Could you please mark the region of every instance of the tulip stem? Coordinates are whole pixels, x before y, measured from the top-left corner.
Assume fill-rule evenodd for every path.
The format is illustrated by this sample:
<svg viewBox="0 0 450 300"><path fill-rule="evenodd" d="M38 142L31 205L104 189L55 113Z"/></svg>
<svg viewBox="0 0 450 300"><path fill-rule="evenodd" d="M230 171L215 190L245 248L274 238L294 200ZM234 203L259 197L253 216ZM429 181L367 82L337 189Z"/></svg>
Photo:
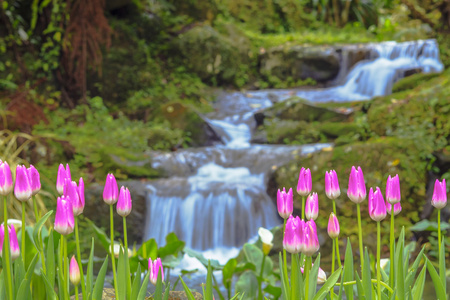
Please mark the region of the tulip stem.
<svg viewBox="0 0 450 300"><path fill-rule="evenodd" d="M381 280L380 284L387 289L390 293L391 294L393 294L394 291L393 290L389 285L382 281ZM355 281L351 281L345 282L341 285L345 286L354 285L356 284L356 279ZM372 284L373 283L377 283L377 280L375 279L371 279ZM335 286L339 286L342 284L338 283L335 283Z"/></svg>
<svg viewBox="0 0 450 300"><path fill-rule="evenodd" d="M357 203L357 215L358 227L359 241L360 259L361 269L362 271L364 261L363 258L364 254L363 250L362 231L361 220L360 203Z"/></svg>
<svg viewBox="0 0 450 300"><path fill-rule="evenodd" d="M127 283L127 299L131 299L131 281L130 270L128 253L128 249L127 232L126 217L123 217L123 225L124 237L125 259L126 269L127 275L126 273Z"/></svg>
<svg viewBox="0 0 450 300"><path fill-rule="evenodd" d="M336 239L333 238L332 240L333 244L332 251L332 261L331 274L333 274L335 269L335 255L336 249L335 245L336 243ZM333 290L331 290L330 295L331 295L331 299L335 298L334 297L334 293Z"/></svg>
<svg viewBox="0 0 450 300"><path fill-rule="evenodd" d="M26 207L26 203L24 200L22 203L22 226L21 231L22 235L21 242L22 246L21 250L22 256L22 260L24 264L25 265L26 265L25 258L26 253L25 250L26 232L25 212Z"/></svg>
<svg viewBox="0 0 450 300"><path fill-rule="evenodd" d="M302 220L306 219L305 218L305 198L306 197L302 196Z"/></svg>
<svg viewBox="0 0 450 300"><path fill-rule="evenodd" d="M339 241L337 237L335 238L336 242L335 245L336 251L336 255L339 268L343 267L342 266L340 257L339 246Z"/></svg>
<svg viewBox="0 0 450 300"><path fill-rule="evenodd" d="M61 242L63 250L63 255L62 259L63 263L63 270L64 282L63 281L64 288L63 286L64 295L65 299L69 299L68 284L68 270L67 251L67 243L66 239L64 235L61 235Z"/></svg>
<svg viewBox="0 0 450 300"><path fill-rule="evenodd" d="M263 299L262 288L261 289L262 283L262 279L265 262L266 256L264 253L263 256L261 267L260 275L258 279L258 286L259 294L258 299L262 300Z"/></svg>
<svg viewBox="0 0 450 300"><path fill-rule="evenodd" d="M81 255L79 239L78 222L78 216L75 216L75 236L76 244L77 258L77 262L80 267L81 286L82 294L83 299L87 299L86 294L85 286L84 277L83 267L81 263ZM78 295L78 293L75 294ZM76 288L77 290L77 285Z"/></svg>
<svg viewBox="0 0 450 300"><path fill-rule="evenodd" d="M7 224L8 217L7 214L7 200L5 195L4 197L4 234L5 238L3 247L3 251L6 265L5 267L6 271L7 289L8 299L13 299L12 273L11 267L10 254L10 248L9 243L10 245L9 236L9 232Z"/></svg>
<svg viewBox="0 0 450 300"><path fill-rule="evenodd" d="M438 248L439 252L438 253L438 257L440 257L441 249L441 209L438 209Z"/></svg>
<svg viewBox="0 0 450 300"><path fill-rule="evenodd" d="M311 262L312 264L311 257L312 256L307 256L306 259L304 272L305 276L305 282L304 280L305 290L305 299L309 299L309 275L311 267Z"/></svg>
<svg viewBox="0 0 450 300"><path fill-rule="evenodd" d="M78 300L79 298L78 286L76 284L75 289L75 299ZM85 299L84 296L83 299Z"/></svg>
<svg viewBox="0 0 450 300"><path fill-rule="evenodd" d="M287 264L286 251L283 246L283 253L284 267L283 265L284 278L287 278ZM284 242L284 237L286 225L286 219L284 219L283 230L283 240Z"/></svg>
<svg viewBox="0 0 450 300"><path fill-rule="evenodd" d="M119 299L118 294L117 282L116 273L115 261L114 250L114 232L113 213L113 205L110 205L110 237L111 247L110 252L112 263L112 270L113 274L114 286L115 291L116 299Z"/></svg>
<svg viewBox="0 0 450 300"><path fill-rule="evenodd" d="M336 203L335 199L332 200L333 208L333 212L337 217L336 210Z"/></svg>
<svg viewBox="0 0 450 300"><path fill-rule="evenodd" d="M381 228L380 221L378 221L377 224L377 289L378 299L381 299L381 266L380 262L381 252ZM393 212L393 206L392 208L392 214Z"/></svg>
<svg viewBox="0 0 450 300"><path fill-rule="evenodd" d="M32 196L33 206L35 215L35 219L36 223L39 221L40 217L38 210L35 196Z"/></svg>
<svg viewBox="0 0 450 300"><path fill-rule="evenodd" d="M392 205L391 208L391 214L390 233L390 275L389 273L390 279L390 286L394 286L395 279L394 260L395 255L394 238L395 240L394 231L395 230L394 223L394 205Z"/></svg>

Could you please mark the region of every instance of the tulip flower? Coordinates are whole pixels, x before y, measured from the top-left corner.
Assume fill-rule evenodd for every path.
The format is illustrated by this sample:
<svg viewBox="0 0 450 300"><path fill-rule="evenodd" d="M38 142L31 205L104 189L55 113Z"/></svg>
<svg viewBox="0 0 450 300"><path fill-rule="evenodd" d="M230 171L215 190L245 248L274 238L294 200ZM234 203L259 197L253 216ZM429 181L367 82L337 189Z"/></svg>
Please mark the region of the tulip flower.
<svg viewBox="0 0 450 300"><path fill-rule="evenodd" d="M273 236L272 232L262 227L260 227L258 231L258 234L262 242L262 246L264 255L268 255L273 246Z"/></svg>
<svg viewBox="0 0 450 300"><path fill-rule="evenodd" d="M161 270L161 278L163 282L164 280L164 273L162 264L160 258L157 258L153 263L150 257L148 261L148 266L150 274L149 278L151 283L155 285L156 285L159 271Z"/></svg>
<svg viewBox="0 0 450 300"><path fill-rule="evenodd" d="M84 211L85 201L85 194L84 190L85 190L83 178L81 177L80 176L78 187L78 193L81 204L82 203L83 209Z"/></svg>
<svg viewBox="0 0 450 300"><path fill-rule="evenodd" d="M319 210L319 204L318 197L317 193L313 193L309 195L306 200L305 211L305 215L308 220L312 219L315 220L317 219Z"/></svg>
<svg viewBox="0 0 450 300"><path fill-rule="evenodd" d="M360 203L365 200L366 196L366 187L365 185L363 173L360 167L359 166L357 171L353 165L351 172L349 180L349 184L347 194L351 201L355 203Z"/></svg>
<svg viewBox="0 0 450 300"><path fill-rule="evenodd" d="M445 207L447 203L447 199L446 184L445 179L441 180L443 181L441 182L437 179L436 178L431 204L436 208L440 210L441 209Z"/></svg>
<svg viewBox="0 0 450 300"><path fill-rule="evenodd" d="M14 225L10 225L12 226L7 226L8 228L9 241L11 256L11 258L13 261L20 256L20 249L17 237L16 231ZM4 225L2 224L1 223L0 230L0 256L2 256L3 252L3 246L5 235Z"/></svg>
<svg viewBox="0 0 450 300"><path fill-rule="evenodd" d="M382 220L386 217L386 205L382 195L381 190L377 187L375 192L374 193L372 188L370 188L369 195L369 203L368 201L369 213L370 217L375 221L378 222Z"/></svg>
<svg viewBox="0 0 450 300"><path fill-rule="evenodd" d="M70 261L69 272L69 278L71 283L75 286L77 286L80 282L81 278L80 273L80 269L78 264L74 256L73 255ZM77 292L76 295L78 295Z"/></svg>
<svg viewBox="0 0 450 300"><path fill-rule="evenodd" d="M327 231L328 231L328 235L333 239L338 237L340 233L340 226L337 218L335 214L333 213L331 213L329 219Z"/></svg>
<svg viewBox="0 0 450 300"><path fill-rule="evenodd" d="M66 182L66 188L64 196L65 196L71 200L74 217L79 215L83 212L85 204L83 200L85 200L80 197L79 193L79 189L76 182L74 181Z"/></svg>
<svg viewBox="0 0 450 300"><path fill-rule="evenodd" d="M116 180L113 174L108 174L106 180L103 193L103 198L105 203L109 205L112 205L116 203L118 199L118 188Z"/></svg>
<svg viewBox="0 0 450 300"><path fill-rule="evenodd" d="M64 164L60 164L58 170L56 186L57 192L61 195L63 195L66 182L66 178L70 183L71 179L71 176L70 169L68 164L66 164L66 170L63 165Z"/></svg>
<svg viewBox="0 0 450 300"><path fill-rule="evenodd" d="M60 196L62 197L58 197L56 210L55 217L54 230L63 235L67 235L73 232L74 228L74 216L73 211L72 204L69 198L64 196Z"/></svg>
<svg viewBox="0 0 450 300"><path fill-rule="evenodd" d="M394 208L393 213L394 211L394 216L398 215L401 211L402 209L401 204L400 202L393 204L386 202L386 209L387 211L391 216L392 212L392 205Z"/></svg>
<svg viewBox="0 0 450 300"><path fill-rule="evenodd" d="M318 241L317 230L316 225L313 219L310 220L306 222L305 221L303 238L304 244L304 248L302 252L304 254L307 256L311 256L319 250L320 246Z"/></svg>
<svg viewBox="0 0 450 300"><path fill-rule="evenodd" d="M9 166L7 162L6 161L4 162L0 160L0 195L6 196L7 195L11 192L13 188L13 184L11 171Z"/></svg>
<svg viewBox="0 0 450 300"><path fill-rule="evenodd" d="M32 195L32 189L30 181L26 167L22 165L17 165L16 170L16 178L14 190L14 194L17 199L22 202L24 202L30 199Z"/></svg>
<svg viewBox="0 0 450 300"><path fill-rule="evenodd" d="M392 204L394 204L400 202L401 198L400 191L400 186L398 173L396 176L391 178L391 176L388 177L386 185L386 201Z"/></svg>
<svg viewBox="0 0 450 300"><path fill-rule="evenodd" d="M27 169L31 187L32 191L32 195L36 195L40 190L41 188L40 175L37 169L32 165L29 165L31 166Z"/></svg>
<svg viewBox="0 0 450 300"><path fill-rule="evenodd" d="M287 219L283 242L283 246L285 250L291 253L300 253L303 249L303 239L305 222L297 216L295 219L292 215Z"/></svg>
<svg viewBox="0 0 450 300"><path fill-rule="evenodd" d="M331 172L326 171L325 178L325 192L328 198L333 200L339 197L340 195L340 191L338 179L336 172L333 170L329 171Z"/></svg>
<svg viewBox="0 0 450 300"><path fill-rule="evenodd" d="M292 214L293 210L293 194L292 189L291 187L287 193L286 192L285 188L284 187L282 192L278 188L277 195L277 204L278 212L281 217L286 220Z"/></svg>
<svg viewBox="0 0 450 300"><path fill-rule="evenodd" d="M318 273L317 284L322 284L326 282L327 278L325 271L321 268L319 267ZM304 269L302 266L300 269L302 273L304 273ZM314 266L314 264L311 265Z"/></svg>
<svg viewBox="0 0 450 300"><path fill-rule="evenodd" d="M306 169L302 167L300 171L299 176L297 188L297 193L302 196L304 197L308 195L311 191L312 187L312 182L310 169Z"/></svg>
<svg viewBox="0 0 450 300"><path fill-rule="evenodd" d="M120 190L119 196L116 208L117 212L120 216L125 217L129 215L131 211L132 207L132 201L130 193L128 189L122 186Z"/></svg>

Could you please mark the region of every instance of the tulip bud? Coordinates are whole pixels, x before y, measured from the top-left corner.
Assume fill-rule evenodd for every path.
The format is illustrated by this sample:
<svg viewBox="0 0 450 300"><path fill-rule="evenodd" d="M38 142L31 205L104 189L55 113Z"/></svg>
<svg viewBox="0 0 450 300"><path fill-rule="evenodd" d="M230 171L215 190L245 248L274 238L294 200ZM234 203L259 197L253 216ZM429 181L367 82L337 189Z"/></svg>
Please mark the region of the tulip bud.
<svg viewBox="0 0 450 300"><path fill-rule="evenodd" d="M330 215L328 225L328 235L333 239L338 237L340 232L340 226L337 218L335 214L332 212Z"/></svg>
<svg viewBox="0 0 450 300"><path fill-rule="evenodd" d="M262 242L262 246L264 255L268 255L273 246L273 242L272 244L273 238L273 234L268 230L262 227L260 227L258 231L258 234Z"/></svg>
<svg viewBox="0 0 450 300"><path fill-rule="evenodd" d="M130 193L128 189L122 186L120 190L119 196L116 208L117 212L120 216L125 217L129 215L131 211L132 207L132 201Z"/></svg>
<svg viewBox="0 0 450 300"><path fill-rule="evenodd" d="M64 196L62 196L57 198L57 204L55 216L54 230L63 235L67 235L73 232L74 226L74 216L73 211L72 204L69 198Z"/></svg>
<svg viewBox="0 0 450 300"><path fill-rule="evenodd" d="M69 166L67 163L66 167L67 165L67 171L64 167L63 164L60 164L58 170L56 186L57 192L61 195L63 195L66 182L66 178L70 183L71 179L71 176Z"/></svg>
<svg viewBox="0 0 450 300"><path fill-rule="evenodd" d="M381 190L377 187L375 192L374 193L372 188L370 188L369 195L368 205L369 209L369 214L372 219L377 222L381 221L382 220L386 217L386 205L382 195Z"/></svg>
<svg viewBox="0 0 450 300"><path fill-rule="evenodd" d="M312 219L315 220L317 219L319 210L319 204L318 197L317 193L312 193L307 197L305 207L305 215L308 220Z"/></svg>
<svg viewBox="0 0 450 300"><path fill-rule="evenodd" d="M351 201L355 203L360 203L365 200L366 196L366 187L365 185L363 173L360 167L359 166L357 171L353 165L351 172L349 180L349 184L347 194Z"/></svg>
<svg viewBox="0 0 450 300"><path fill-rule="evenodd" d="M16 170L16 178L14 190L14 194L16 198L20 201L24 202L30 199L32 195L32 190L31 186L30 181L26 167L22 165L17 165Z"/></svg>
<svg viewBox="0 0 450 300"><path fill-rule="evenodd" d="M36 168L32 165L29 165L31 166L27 169L31 187L32 191L32 195L36 195L40 190L41 188L40 175Z"/></svg>
<svg viewBox="0 0 450 300"><path fill-rule="evenodd" d="M14 225L10 225L12 226L7 226L8 230L10 249L11 255L11 259L14 260L20 256L20 249L17 237L16 231ZM0 229L0 256L2 256L3 252L3 244L5 235L4 224L1 224Z"/></svg>
<svg viewBox="0 0 450 300"><path fill-rule="evenodd" d="M317 282L317 284L322 284L326 282L327 278L326 274L323 269L319 267ZM303 275L304 272L304 268L302 266L300 269ZM314 266L314 264L311 265Z"/></svg>
<svg viewBox="0 0 450 300"><path fill-rule="evenodd" d="M333 170L329 171L331 172L326 171L325 178L325 191L328 198L333 200L334 199L338 198L340 195L340 191L338 179L336 172Z"/></svg>
<svg viewBox="0 0 450 300"><path fill-rule="evenodd" d="M72 207L74 216L78 216L79 215L83 212L85 203L82 200L79 195L79 189L76 182L74 181L70 181L66 180L66 186L65 193L64 195L69 198L72 204Z"/></svg>
<svg viewBox="0 0 450 300"><path fill-rule="evenodd" d="M316 225L313 219L310 220L306 222L305 222L303 239L304 241L304 250L301 252L307 256L311 256L319 250L320 246L318 241L317 230Z"/></svg>
<svg viewBox="0 0 450 300"><path fill-rule="evenodd" d="M160 258L158 258L154 261L152 262L151 258L149 258L148 263L149 270L150 274L149 278L151 283L155 285L156 285L158 277L158 273L160 269L161 271L161 278L163 282L164 280L164 273L162 264Z"/></svg>
<svg viewBox="0 0 450 300"><path fill-rule="evenodd" d="M279 215L284 219L286 219L292 214L293 210L293 194L292 189L291 187L288 192L287 194L285 188L284 187L282 192L278 188L277 197L277 206Z"/></svg>
<svg viewBox="0 0 450 300"><path fill-rule="evenodd" d="M6 161L4 162L0 160L0 195L6 196L7 195L11 192L13 188L13 184L11 171L9 166L7 162Z"/></svg>
<svg viewBox="0 0 450 300"><path fill-rule="evenodd" d="M85 189L84 182L82 177L80 177L78 187L78 193L80 201L82 205L84 211L85 201L85 195L84 191Z"/></svg>
<svg viewBox="0 0 450 300"><path fill-rule="evenodd" d="M118 199L118 186L115 178L113 174L108 174L106 180L103 195L104 202L109 205L112 205L116 203Z"/></svg>
<svg viewBox="0 0 450 300"><path fill-rule="evenodd" d="M70 263L69 270L69 279L71 283L75 286L77 286L80 282L81 279L79 266L77 260L76 262L75 256L72 256Z"/></svg>
<svg viewBox="0 0 450 300"><path fill-rule="evenodd" d="M392 204L388 202L386 202L386 209L389 214L392 214L392 206L394 207L394 216L398 215L401 212L402 208L400 202L398 202L392 205Z"/></svg>
<svg viewBox="0 0 450 300"><path fill-rule="evenodd" d="M305 222L298 217L298 216L294 218L292 215L287 219L284 235L283 244L284 249L290 253L300 253L303 249L303 236L304 226Z"/></svg>
<svg viewBox="0 0 450 300"><path fill-rule="evenodd" d="M444 208L446 206L447 202L446 182L444 178L441 183L438 179L436 179L431 203L435 208L440 209Z"/></svg>
<svg viewBox="0 0 450 300"><path fill-rule="evenodd" d="M389 203L394 204L400 202L401 198L400 193L400 189L399 178L398 173L395 177L391 178L391 176L388 177L386 187L386 201Z"/></svg>
<svg viewBox="0 0 450 300"><path fill-rule="evenodd" d="M310 169L306 169L302 167L300 171L299 176L297 188L297 193L302 196L306 196L311 192L312 186L312 182Z"/></svg>

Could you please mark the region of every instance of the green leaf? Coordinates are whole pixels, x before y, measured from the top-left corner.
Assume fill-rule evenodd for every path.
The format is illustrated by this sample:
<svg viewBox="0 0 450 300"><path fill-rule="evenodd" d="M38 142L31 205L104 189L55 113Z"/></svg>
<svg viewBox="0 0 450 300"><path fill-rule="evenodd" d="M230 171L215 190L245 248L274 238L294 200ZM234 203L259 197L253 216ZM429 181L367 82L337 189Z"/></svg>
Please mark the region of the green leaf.
<svg viewBox="0 0 450 300"><path fill-rule="evenodd" d="M33 234L33 242L35 246L39 252L43 250L42 246L42 242L40 238L40 234L43 226L49 217L52 215L53 211L54 210L52 210L48 212L34 225Z"/></svg>
<svg viewBox="0 0 450 300"><path fill-rule="evenodd" d="M365 298L364 293L364 289L360 278L357 272L355 270L355 277L357 289L358 295L358 299L364 300Z"/></svg>
<svg viewBox="0 0 450 300"><path fill-rule="evenodd" d="M213 300L213 292L212 275L213 277L211 265L209 261L208 260L208 265L206 283L206 294L204 294L204 299L207 300Z"/></svg>
<svg viewBox="0 0 450 300"><path fill-rule="evenodd" d="M442 239L439 256L439 272L442 284L444 290L444 294L446 294L446 277L445 254L445 235L443 239Z"/></svg>
<svg viewBox="0 0 450 300"><path fill-rule="evenodd" d="M396 256L395 260L396 276L396 283L397 295L399 300L404 300L405 298L405 285L404 287L405 282L404 273L403 258L404 250L403 252L404 242L404 230L402 230L398 242L395 252L395 256Z"/></svg>
<svg viewBox="0 0 450 300"><path fill-rule="evenodd" d="M264 293L265 292L273 296L274 299L279 299L280 295L281 297L282 292L280 287L271 285L272 284L268 284L264 289Z"/></svg>
<svg viewBox="0 0 450 300"><path fill-rule="evenodd" d="M169 299L170 289L170 283L169 283L166 288L164 293L164 297L163 300L167 300Z"/></svg>
<svg viewBox="0 0 450 300"><path fill-rule="evenodd" d="M43 280L45 285L47 296L47 300L57 300L58 298L54 290L53 284L52 286L50 283L50 282L47 277L44 273L42 269L41 268L41 272Z"/></svg>
<svg viewBox="0 0 450 300"><path fill-rule="evenodd" d="M30 285L32 277L34 273L35 266L38 260L38 254L36 254L33 259L29 267L23 280L20 285L20 286L16 295L16 299L31 299L31 292Z"/></svg>
<svg viewBox="0 0 450 300"><path fill-rule="evenodd" d="M343 274L344 280L345 282L349 282L354 280L354 269L353 256L351 244L349 238L347 238L347 242L345 255L344 268ZM347 299L353 299L353 286L345 286L344 288Z"/></svg>
<svg viewBox="0 0 450 300"><path fill-rule="evenodd" d="M412 286L412 283L416 275L420 263L422 259L425 248L425 246L423 246L422 249L416 258L410 269L409 268L408 273L405 282L405 286L408 287Z"/></svg>
<svg viewBox="0 0 450 300"><path fill-rule="evenodd" d="M300 269L299 258L298 254L291 254L291 286L292 284L291 291L291 299L301 299L304 297L303 284L303 277Z"/></svg>
<svg viewBox="0 0 450 300"><path fill-rule="evenodd" d="M280 251L279 256L279 261L280 275L281 281L282 299L286 300L290 300L290 292L289 283L287 278L285 278L283 270L283 264L282 255Z"/></svg>
<svg viewBox="0 0 450 300"><path fill-rule="evenodd" d="M153 261L154 260L158 257L158 247L156 242L155 239L149 239L141 245L142 246L138 249L137 254L145 259L149 259L150 257Z"/></svg>
<svg viewBox="0 0 450 300"><path fill-rule="evenodd" d="M421 300L422 298L425 284L426 272L426 265L425 265L419 275L416 280L413 288L412 289L412 295L413 295L412 299L415 300Z"/></svg>
<svg viewBox="0 0 450 300"><path fill-rule="evenodd" d="M22 256L19 256L14 262L14 284L15 290L14 294L17 295L20 285L22 282L24 280L26 271L22 260Z"/></svg>
<svg viewBox="0 0 450 300"><path fill-rule="evenodd" d="M344 284L343 286L344 282L344 276L341 276L341 279L339 289L338 300L342 300L343 298ZM353 298L349 298L347 299L351 299Z"/></svg>
<svg viewBox="0 0 450 300"><path fill-rule="evenodd" d="M138 292L141 284L140 280L141 276L141 267L139 264L137 268L136 274L134 277L134 279L132 285L132 289L131 300L136 300L137 298Z"/></svg>
<svg viewBox="0 0 450 300"><path fill-rule="evenodd" d="M101 300L103 291L105 277L106 275L108 264L108 256L106 256L106 257L96 279L95 284L93 290L93 295L92 299L95 300Z"/></svg>
<svg viewBox="0 0 450 300"><path fill-rule="evenodd" d="M436 222L430 221L426 219L424 219L414 224L413 226L409 227L409 230L412 231L438 231L438 223ZM442 222L441 225L441 230L446 230L450 229L450 224L448 223Z"/></svg>
<svg viewBox="0 0 450 300"><path fill-rule="evenodd" d="M125 256L124 258L122 247L121 247L119 251L119 255L117 269L117 277L118 281L117 286L118 298L121 299L125 299L126 297L126 285L127 281L126 274L126 267Z"/></svg>
<svg viewBox="0 0 450 300"><path fill-rule="evenodd" d="M435 288L437 299L438 300L445 300L446 298L445 290L441 280L440 277L436 271L436 270L430 261L425 256L428 271L432 279Z"/></svg>
<svg viewBox="0 0 450 300"><path fill-rule="evenodd" d="M256 271L258 275L260 273L263 254L262 250L255 246L256 245L246 243L243 247L245 258L248 262L253 263L256 267Z"/></svg>
<svg viewBox="0 0 450 300"><path fill-rule="evenodd" d="M323 286L322 286L313 299L314 300L323 300L327 296L330 291L334 286L339 278L339 277L341 273L341 269L338 269L329 277Z"/></svg>
<svg viewBox="0 0 450 300"><path fill-rule="evenodd" d="M154 296L154 300L162 300L162 295L163 291L162 284L162 279L161 272L158 272L158 275L156 285Z"/></svg>
<svg viewBox="0 0 450 300"><path fill-rule="evenodd" d="M166 237L166 244L165 246L158 249L158 257L163 258L166 256L171 255L178 256L178 253L182 251L183 250L185 246L185 242L179 240L175 233L171 232L173 233L169 233Z"/></svg>
<svg viewBox="0 0 450 300"><path fill-rule="evenodd" d="M181 277L181 276L179 277L183 286L185 292L188 298L188 300L195 300L195 298L190 290Z"/></svg>
<svg viewBox="0 0 450 300"><path fill-rule="evenodd" d="M237 265L237 260L234 258L233 258L229 260L228 261L223 268L222 273L222 281L224 286L228 291L231 287L231 286L233 275Z"/></svg>
<svg viewBox="0 0 450 300"><path fill-rule="evenodd" d="M362 284L364 291L365 299L367 300L371 300L372 298L372 288L373 288L371 280L370 263L370 258L366 247L365 252L364 259L364 263L362 273Z"/></svg>
<svg viewBox="0 0 450 300"><path fill-rule="evenodd" d="M110 241L110 240L105 232L94 224L93 222L88 219L86 219L86 220L93 230L101 244L107 253L111 252L110 251L109 249L111 244Z"/></svg>
<svg viewBox="0 0 450 300"><path fill-rule="evenodd" d="M316 292L317 284L318 273L320 264L320 253L319 253L310 271L309 278L309 296L308 294L309 300L312 300Z"/></svg>
<svg viewBox="0 0 450 300"><path fill-rule="evenodd" d="M195 258L198 260L207 268L207 267L210 261L211 267L215 270L219 270L223 269L223 266L216 260L209 260L204 257L201 253L196 251L189 248L184 248L183 252L184 252L190 256Z"/></svg>
<svg viewBox="0 0 450 300"><path fill-rule="evenodd" d="M244 293L246 299L256 299L258 290L258 283L257 279L255 275L252 271L246 271L241 275L236 283L235 288L235 292L238 293Z"/></svg>
<svg viewBox="0 0 450 300"><path fill-rule="evenodd" d="M93 283L93 267L94 247L94 238L91 238L91 248L88 263L86 278L86 291L87 295L92 295Z"/></svg>
<svg viewBox="0 0 450 300"><path fill-rule="evenodd" d="M137 300L144 300L147 293L147 288L149 280L150 272L147 272L146 276L145 276L140 289L139 292L138 297L137 295Z"/></svg>
<svg viewBox="0 0 450 300"><path fill-rule="evenodd" d="M46 262L46 275L49 285L53 288L55 284L55 277L56 273L55 264L55 255L54 240L54 236L53 231L51 231L48 238L47 243L47 254L45 264Z"/></svg>

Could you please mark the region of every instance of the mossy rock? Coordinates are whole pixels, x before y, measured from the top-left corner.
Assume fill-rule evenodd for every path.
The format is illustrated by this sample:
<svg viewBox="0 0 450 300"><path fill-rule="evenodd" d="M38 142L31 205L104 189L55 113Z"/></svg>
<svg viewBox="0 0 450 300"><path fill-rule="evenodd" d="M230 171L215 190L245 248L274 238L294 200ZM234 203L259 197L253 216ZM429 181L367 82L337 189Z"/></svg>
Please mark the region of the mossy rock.
<svg viewBox="0 0 450 300"><path fill-rule="evenodd" d="M418 73L401 79L394 84L392 90L393 93L399 92L412 89L415 88L421 84L422 84L429 80L438 76L440 74L436 73Z"/></svg>

